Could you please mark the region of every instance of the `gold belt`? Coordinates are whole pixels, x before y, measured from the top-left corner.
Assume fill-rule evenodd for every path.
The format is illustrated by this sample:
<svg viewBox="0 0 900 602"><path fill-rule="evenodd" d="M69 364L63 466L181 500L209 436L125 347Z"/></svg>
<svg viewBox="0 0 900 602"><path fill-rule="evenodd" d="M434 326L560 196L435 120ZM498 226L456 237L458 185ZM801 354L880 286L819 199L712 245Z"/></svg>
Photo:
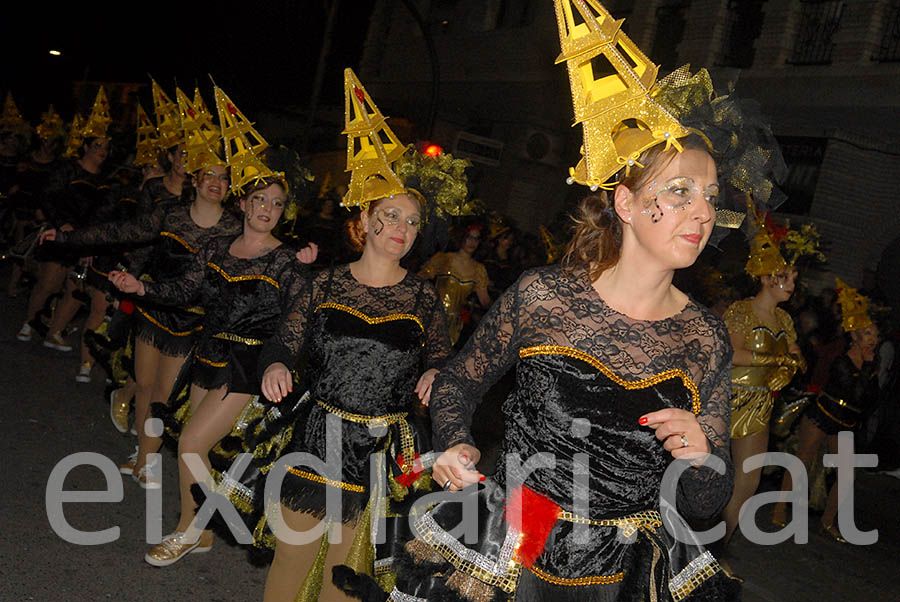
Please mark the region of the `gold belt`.
<svg viewBox="0 0 900 602"><path fill-rule="evenodd" d="M415 458L415 451L414 440L411 428L406 420L409 412L399 412L378 416L371 416L352 413L330 405L323 401L317 400L317 404L326 411L339 417L344 420L369 426L389 426L399 422L400 435L401 439L400 444L403 460L401 468L405 473L412 469Z"/></svg>
<svg viewBox="0 0 900 602"><path fill-rule="evenodd" d="M244 337L231 333L225 332L221 332L213 335L213 338L241 343L250 346L256 346L263 345L263 341L258 339Z"/></svg>
<svg viewBox="0 0 900 602"><path fill-rule="evenodd" d="M822 392L820 396L842 407L844 407L854 412L862 414L862 409L848 403L842 399L834 397L826 393Z"/></svg>
<svg viewBox="0 0 900 602"><path fill-rule="evenodd" d="M636 513L619 518L596 520L579 516L565 510L561 510L558 516L559 519L574 523L587 524L596 526L615 527L621 529L624 536L629 537L639 529L654 529L659 528L662 524L661 517L658 511L652 510L641 511Z"/></svg>

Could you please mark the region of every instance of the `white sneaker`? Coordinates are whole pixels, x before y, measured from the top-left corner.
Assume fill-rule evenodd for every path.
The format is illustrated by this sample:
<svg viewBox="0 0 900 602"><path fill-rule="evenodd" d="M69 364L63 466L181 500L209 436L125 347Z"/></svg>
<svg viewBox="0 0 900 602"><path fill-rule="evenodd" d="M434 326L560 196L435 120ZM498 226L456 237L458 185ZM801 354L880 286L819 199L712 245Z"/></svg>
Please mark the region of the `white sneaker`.
<svg viewBox="0 0 900 602"><path fill-rule="evenodd" d="M130 455L124 464L119 464L119 473L130 475L134 473L134 467L137 466L138 447L136 444L134 447L134 453Z"/></svg>
<svg viewBox="0 0 900 602"><path fill-rule="evenodd" d="M33 332L33 328L26 322L21 328L16 335L17 340L24 342L29 342L32 338Z"/></svg>
<svg viewBox="0 0 900 602"><path fill-rule="evenodd" d="M63 338L58 334L47 335L47 338L43 342L43 346L63 352L68 352L72 350L72 346L67 344Z"/></svg>
<svg viewBox="0 0 900 602"><path fill-rule="evenodd" d="M86 362L82 363L75 377L75 381L81 383L88 383L91 381L91 377L92 363Z"/></svg>
<svg viewBox="0 0 900 602"><path fill-rule="evenodd" d="M154 462L153 464L146 464L132 477L143 489L157 489L161 488L161 476L157 467L158 462Z"/></svg>

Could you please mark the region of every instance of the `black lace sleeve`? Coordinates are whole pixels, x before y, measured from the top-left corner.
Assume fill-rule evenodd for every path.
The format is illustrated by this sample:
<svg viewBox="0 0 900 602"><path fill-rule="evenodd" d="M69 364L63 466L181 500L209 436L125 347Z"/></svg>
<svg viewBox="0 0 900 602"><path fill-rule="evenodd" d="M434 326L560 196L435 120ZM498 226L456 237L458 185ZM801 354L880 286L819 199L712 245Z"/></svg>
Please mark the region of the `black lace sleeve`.
<svg viewBox="0 0 900 602"><path fill-rule="evenodd" d="M104 247L112 245L138 245L151 243L158 237L163 225L168 205L158 205L151 214L127 221L102 223L70 232L58 232L56 240L57 244L73 247Z"/></svg>
<svg viewBox="0 0 900 602"><path fill-rule="evenodd" d="M440 370L453 353L449 338L449 333L446 321L446 316L443 305L433 286L429 283L424 286L423 293L424 297L423 301L424 307L429 307L425 350L425 369L435 368Z"/></svg>
<svg viewBox="0 0 900 602"><path fill-rule="evenodd" d="M461 443L475 444L471 434L471 420L475 409L487 391L517 361L518 343L519 288L523 286L524 276L494 303L474 334L467 342L461 352L450 361L436 378L430 404L433 431L434 449L442 450Z"/></svg>
<svg viewBox="0 0 900 602"><path fill-rule="evenodd" d="M283 313L282 323L276 334L266 340L260 353L258 368L258 373L261 379L267 367L274 363L281 363L291 369L298 360L301 351L305 330L317 285L324 278L321 272L319 275L303 283L298 280L293 286L299 291L291 298L284 296L282 302L288 306ZM328 274L323 274L326 279Z"/></svg>
<svg viewBox="0 0 900 602"><path fill-rule="evenodd" d="M310 268L293 258L285 263L281 272L278 276L282 315L286 315L290 310L295 301L300 298L307 286L310 275Z"/></svg>
<svg viewBox="0 0 900 602"><path fill-rule="evenodd" d="M145 293L144 298L156 304L171 306L177 306L188 305L198 297L201 291L203 282L209 270L208 262L214 253L219 242L214 238L206 242L200 250L190 258L190 262L182 273L176 278L152 283L144 282Z"/></svg>
<svg viewBox="0 0 900 602"><path fill-rule="evenodd" d="M728 331L722 321L710 316L713 328L712 350L705 375L699 386L702 405L698 420L708 440L711 454L724 462L724 473L720 474L707 464L685 470L679 482L677 505L680 512L689 518L706 519L718 515L730 499L733 487L734 469L730 454L730 428L731 424L730 387L730 370L733 351L728 336Z"/></svg>

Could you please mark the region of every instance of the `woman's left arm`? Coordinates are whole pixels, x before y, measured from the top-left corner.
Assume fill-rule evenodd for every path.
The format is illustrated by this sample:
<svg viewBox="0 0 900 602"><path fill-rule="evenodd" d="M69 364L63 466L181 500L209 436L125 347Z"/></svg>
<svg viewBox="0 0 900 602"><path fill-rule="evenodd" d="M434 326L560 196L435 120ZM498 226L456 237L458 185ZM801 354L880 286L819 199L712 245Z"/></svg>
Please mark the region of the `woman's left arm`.
<svg viewBox="0 0 900 602"><path fill-rule="evenodd" d="M422 292L426 299L426 303L430 308L425 325L424 365L426 369L418 381L414 390L423 405L429 405L433 381L446 361L450 358L452 352L446 320L446 315L442 304L433 286L428 283Z"/></svg>
<svg viewBox="0 0 900 602"><path fill-rule="evenodd" d="M718 327L713 327L710 356L704 376L699 387L701 410L696 416L691 412L675 408L669 408L650 413L640 419L641 423L655 430L656 436L675 459L690 461L690 465L680 475L677 487L677 507L681 513L690 518L703 519L717 516L730 499L733 487L734 469L730 454L730 429L731 417L730 394L730 370L732 358L732 349L725 326L720 322Z"/></svg>

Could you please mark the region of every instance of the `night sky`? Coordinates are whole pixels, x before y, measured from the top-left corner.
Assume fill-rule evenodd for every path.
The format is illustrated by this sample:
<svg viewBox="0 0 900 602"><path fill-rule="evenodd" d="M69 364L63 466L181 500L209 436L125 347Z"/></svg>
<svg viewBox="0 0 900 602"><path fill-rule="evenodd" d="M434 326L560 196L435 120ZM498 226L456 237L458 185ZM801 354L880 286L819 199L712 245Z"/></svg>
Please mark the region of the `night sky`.
<svg viewBox="0 0 900 602"><path fill-rule="evenodd" d="M149 72L174 99L175 81L190 95L198 81L209 104L213 100L207 72L245 112L264 106L307 106L324 33L329 0L266 0L258 2L122 2L103 9L103 3L78 2L51 9L49 4L33 2L6 3L2 18L2 63L0 67L0 91L11 90L26 119L35 124L51 102L67 121L73 112L73 81L149 83ZM340 103L343 97L342 74L344 66L358 67L369 17L376 0L342 0L328 61L321 102ZM146 110L151 111L149 88L141 96ZM61 50L62 56L50 56L49 49Z"/></svg>

